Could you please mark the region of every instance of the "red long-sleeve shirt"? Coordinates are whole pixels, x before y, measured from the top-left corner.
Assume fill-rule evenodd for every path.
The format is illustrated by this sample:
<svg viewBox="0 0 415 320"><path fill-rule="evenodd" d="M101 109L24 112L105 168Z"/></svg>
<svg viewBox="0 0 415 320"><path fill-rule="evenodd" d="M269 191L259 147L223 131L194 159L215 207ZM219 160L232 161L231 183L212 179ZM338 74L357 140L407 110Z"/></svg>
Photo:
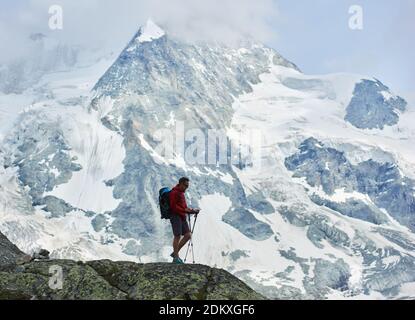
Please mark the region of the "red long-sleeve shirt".
<svg viewBox="0 0 415 320"><path fill-rule="evenodd" d="M170 203L170 209L173 215L174 214L180 215L180 217L184 220L186 220L186 214L187 205L185 197L184 192L180 190L178 185L176 185L172 190L170 193L169 199Z"/></svg>

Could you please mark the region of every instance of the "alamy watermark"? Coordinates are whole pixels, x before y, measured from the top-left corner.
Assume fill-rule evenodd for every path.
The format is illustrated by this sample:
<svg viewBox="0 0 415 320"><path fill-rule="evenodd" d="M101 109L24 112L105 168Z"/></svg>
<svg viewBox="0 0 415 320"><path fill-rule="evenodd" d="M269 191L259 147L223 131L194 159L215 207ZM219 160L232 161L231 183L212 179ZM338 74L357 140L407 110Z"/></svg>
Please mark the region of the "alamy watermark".
<svg viewBox="0 0 415 320"><path fill-rule="evenodd" d="M248 167L252 169L259 170L261 166L263 138L263 134L261 130L244 127L238 130L235 129L226 131L222 129L210 129L204 130L197 128L185 130L185 123L180 121L176 121L175 128L165 128L156 131L152 137L157 144L154 151L165 160L172 162L182 161L187 165L193 166L197 165L216 166L236 166L240 168L244 168Z"/></svg>
<svg viewBox="0 0 415 320"><path fill-rule="evenodd" d="M364 24L364 16L363 7L359 5L351 5L349 9L349 14L351 15L349 19L349 28L352 30L363 30Z"/></svg>
<svg viewBox="0 0 415 320"><path fill-rule="evenodd" d="M62 6L58 5L53 5L49 7L49 11L48 11L50 16L49 18L48 25L51 30L62 30L63 28L63 10Z"/></svg>
<svg viewBox="0 0 415 320"><path fill-rule="evenodd" d="M51 265L49 269L49 274L52 276L50 276L48 284L51 289L54 290L59 290L63 289L63 270L61 266L57 265Z"/></svg>

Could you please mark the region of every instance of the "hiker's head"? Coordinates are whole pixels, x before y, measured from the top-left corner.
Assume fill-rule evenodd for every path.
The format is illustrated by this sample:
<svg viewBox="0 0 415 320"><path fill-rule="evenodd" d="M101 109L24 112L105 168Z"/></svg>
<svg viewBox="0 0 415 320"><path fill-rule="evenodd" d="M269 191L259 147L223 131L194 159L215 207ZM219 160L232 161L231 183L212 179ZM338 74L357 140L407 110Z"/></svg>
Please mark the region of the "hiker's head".
<svg viewBox="0 0 415 320"><path fill-rule="evenodd" d="M190 179L186 177L181 177L183 178L180 178L178 186L179 186L180 190L184 192L188 189L189 185Z"/></svg>

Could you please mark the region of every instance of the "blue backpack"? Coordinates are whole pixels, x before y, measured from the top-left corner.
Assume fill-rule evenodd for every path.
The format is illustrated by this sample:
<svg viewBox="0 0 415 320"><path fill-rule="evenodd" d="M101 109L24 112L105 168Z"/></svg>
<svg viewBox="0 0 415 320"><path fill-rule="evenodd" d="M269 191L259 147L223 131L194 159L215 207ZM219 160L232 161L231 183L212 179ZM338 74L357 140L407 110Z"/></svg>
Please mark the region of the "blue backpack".
<svg viewBox="0 0 415 320"><path fill-rule="evenodd" d="M171 189L170 189L166 187L159 190L159 203L161 215L161 219L170 219L171 217L170 205L170 201L169 197L170 195Z"/></svg>

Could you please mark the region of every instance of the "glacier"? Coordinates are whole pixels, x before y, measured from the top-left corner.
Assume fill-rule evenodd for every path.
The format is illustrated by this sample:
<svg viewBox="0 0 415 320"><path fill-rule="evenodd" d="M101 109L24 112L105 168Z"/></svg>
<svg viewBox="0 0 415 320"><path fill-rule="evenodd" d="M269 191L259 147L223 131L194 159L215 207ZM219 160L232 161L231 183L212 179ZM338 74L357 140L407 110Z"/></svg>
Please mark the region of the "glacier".
<svg viewBox="0 0 415 320"><path fill-rule="evenodd" d="M414 200L415 159L414 148L414 108L375 78L356 74L305 75L299 68L272 49L248 39L236 47L217 43L190 43L174 37L150 20L134 36L118 56L102 54L81 63L74 61L63 69L46 68L30 82L15 83L15 88L0 72L0 135L0 231L19 247L29 253L41 247L47 248L53 257L86 260L107 258L143 262L169 261L171 236L170 225L161 220L157 203L158 190L164 186L173 186L178 178L185 175L191 178L191 187L187 195L189 204L202 208L193 238L197 262L226 269L271 299L391 299L414 298L415 269ZM259 170L244 162L238 166L227 164L188 164L179 153L174 159L167 159L158 153L156 133L159 129L175 129L182 122L186 129L220 129L239 144L238 133L251 129L261 131L261 154Z"/></svg>

